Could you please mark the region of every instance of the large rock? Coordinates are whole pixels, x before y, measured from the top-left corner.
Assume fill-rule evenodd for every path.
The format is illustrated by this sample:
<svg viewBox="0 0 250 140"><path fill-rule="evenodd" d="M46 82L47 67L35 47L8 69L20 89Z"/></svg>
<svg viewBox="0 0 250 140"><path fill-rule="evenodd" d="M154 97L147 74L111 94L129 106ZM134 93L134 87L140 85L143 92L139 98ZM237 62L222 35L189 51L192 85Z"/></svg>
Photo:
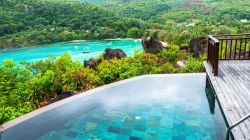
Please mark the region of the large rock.
<svg viewBox="0 0 250 140"><path fill-rule="evenodd" d="M190 53L194 54L193 55L193 57L198 58L205 54L207 52L208 42L207 44L207 39L205 38L195 38L197 39L192 39L190 42Z"/></svg>
<svg viewBox="0 0 250 140"><path fill-rule="evenodd" d="M62 99L67 98L74 95L78 94L78 92L71 90L67 90L69 91L64 91L61 93L61 97Z"/></svg>
<svg viewBox="0 0 250 140"><path fill-rule="evenodd" d="M124 53L121 49L113 49L107 48L107 50L106 48L103 56L105 60L108 60L116 58L116 59L120 59L126 57L125 51Z"/></svg>
<svg viewBox="0 0 250 140"><path fill-rule="evenodd" d="M189 46L183 46L179 49L184 50L186 50L188 53L193 54L194 59L195 58L199 58L206 53L207 53L208 43L206 38L195 38L191 40L189 44Z"/></svg>
<svg viewBox="0 0 250 140"><path fill-rule="evenodd" d="M89 67L95 69L97 69L95 68L99 65L98 64L102 62L102 59L95 60L91 59L87 60L84 60L84 67Z"/></svg>
<svg viewBox="0 0 250 140"><path fill-rule="evenodd" d="M163 50L164 47L163 46L161 42L153 39L153 37L147 37L147 39L142 38L142 45L145 52L148 53L155 54Z"/></svg>
<svg viewBox="0 0 250 140"><path fill-rule="evenodd" d="M103 59L108 60L116 58L116 59L120 59L126 57L125 51L124 53L121 49L112 49L108 48L106 49L105 50L103 55ZM84 67L89 67L95 69L96 69L98 65L102 62L102 59L94 60L95 59L90 59L88 60L84 60Z"/></svg>

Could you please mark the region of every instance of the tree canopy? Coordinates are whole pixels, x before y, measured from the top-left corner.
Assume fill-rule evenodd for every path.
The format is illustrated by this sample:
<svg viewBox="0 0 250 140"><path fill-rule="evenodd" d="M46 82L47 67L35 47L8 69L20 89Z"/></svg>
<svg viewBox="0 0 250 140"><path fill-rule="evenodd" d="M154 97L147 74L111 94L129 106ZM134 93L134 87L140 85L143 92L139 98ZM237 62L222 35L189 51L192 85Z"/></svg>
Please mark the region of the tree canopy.
<svg viewBox="0 0 250 140"><path fill-rule="evenodd" d="M84 39L98 39L115 38L138 37L151 35L159 39L170 43L179 45L186 44L193 38L200 37L204 37L210 34L221 34L250 32L250 11L248 7L250 7L250 1L246 0L239 1L229 0L205 0L201 1L191 0L77 0L73 1L63 0L39 0L35 1L31 0L2 0L0 7L0 48L17 47L64 41ZM139 29L140 33L136 35L131 31Z"/></svg>

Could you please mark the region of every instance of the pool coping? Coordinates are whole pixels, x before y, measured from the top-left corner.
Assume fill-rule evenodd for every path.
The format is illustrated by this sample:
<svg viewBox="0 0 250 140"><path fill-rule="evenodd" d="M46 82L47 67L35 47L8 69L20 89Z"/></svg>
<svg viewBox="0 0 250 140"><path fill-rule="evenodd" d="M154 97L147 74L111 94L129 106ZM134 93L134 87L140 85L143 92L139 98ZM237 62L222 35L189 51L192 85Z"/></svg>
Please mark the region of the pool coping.
<svg viewBox="0 0 250 140"><path fill-rule="evenodd" d="M144 75L138 76L131 78L119 81L105 85L89 90L78 94L64 99L51 104L38 109L26 114L19 117L13 120L7 122L1 125L0 126L0 133L8 129L25 121L29 119L45 112L70 102L80 98L102 90L106 89L119 85L133 81L142 79L146 78L155 77L160 77L179 76L206 76L206 73L177 73L173 74L158 74Z"/></svg>

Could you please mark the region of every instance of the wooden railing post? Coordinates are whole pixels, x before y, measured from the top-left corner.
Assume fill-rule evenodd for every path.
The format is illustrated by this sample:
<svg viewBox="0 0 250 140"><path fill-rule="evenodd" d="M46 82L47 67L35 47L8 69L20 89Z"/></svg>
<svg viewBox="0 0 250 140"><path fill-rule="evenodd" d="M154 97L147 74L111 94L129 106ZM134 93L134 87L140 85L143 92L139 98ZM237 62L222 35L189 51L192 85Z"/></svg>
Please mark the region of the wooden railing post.
<svg viewBox="0 0 250 140"><path fill-rule="evenodd" d="M218 72L219 58L219 50L220 42L216 42L214 45L214 69L213 67L214 71L214 76L218 76Z"/></svg>
<svg viewBox="0 0 250 140"><path fill-rule="evenodd" d="M219 59L219 47L220 43L219 40L218 40L212 36L209 36L208 41L208 57L207 61L209 62L212 67L212 74L213 72L215 76L218 76L218 65L219 61L218 63Z"/></svg>

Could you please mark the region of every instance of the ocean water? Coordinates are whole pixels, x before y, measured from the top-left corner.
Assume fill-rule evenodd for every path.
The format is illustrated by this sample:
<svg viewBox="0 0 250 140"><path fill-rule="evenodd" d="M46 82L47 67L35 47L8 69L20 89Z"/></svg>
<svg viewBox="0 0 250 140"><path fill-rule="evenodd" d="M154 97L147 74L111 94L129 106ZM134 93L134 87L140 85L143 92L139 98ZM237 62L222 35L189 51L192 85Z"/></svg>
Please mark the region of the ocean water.
<svg viewBox="0 0 250 140"><path fill-rule="evenodd" d="M43 113L17 125L8 129L2 133L2 140L20 140L24 139L35 140L221 140L225 139L226 127L224 120L214 96L209 86L206 86L206 74L197 74L193 75L188 74L182 75L178 75L164 75L148 76L137 79L119 83L105 88L98 89L87 95L81 94L75 100Z"/></svg>
<svg viewBox="0 0 250 140"><path fill-rule="evenodd" d="M134 51L135 49L140 50L142 50L142 45L140 40L97 40L93 41L89 40L90 41L82 41L64 42L49 44L18 49L10 49L0 50L0 63L5 59L11 59L15 62L25 61L28 62L34 62L34 61L46 59L48 56L52 56L57 57L61 55L66 52L70 54L71 55L73 60L79 60L81 61L86 60L90 58L97 57L102 53L103 53L106 48L117 48L121 49L129 56L130 56L134 55Z"/></svg>

